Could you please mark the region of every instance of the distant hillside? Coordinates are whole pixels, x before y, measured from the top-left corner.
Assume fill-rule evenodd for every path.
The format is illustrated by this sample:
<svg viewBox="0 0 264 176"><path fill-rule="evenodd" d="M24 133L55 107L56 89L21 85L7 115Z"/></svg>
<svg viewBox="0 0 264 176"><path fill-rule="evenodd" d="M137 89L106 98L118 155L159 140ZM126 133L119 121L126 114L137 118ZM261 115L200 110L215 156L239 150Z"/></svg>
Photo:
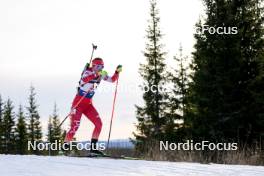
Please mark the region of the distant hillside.
<svg viewBox="0 0 264 176"><path fill-rule="evenodd" d="M121 148L132 149L134 148L134 144L128 139L116 139L114 140L110 140L109 144L109 148ZM107 142L108 141L99 141L99 143L105 143L105 147L107 143ZM82 143L86 143L91 141L82 141Z"/></svg>

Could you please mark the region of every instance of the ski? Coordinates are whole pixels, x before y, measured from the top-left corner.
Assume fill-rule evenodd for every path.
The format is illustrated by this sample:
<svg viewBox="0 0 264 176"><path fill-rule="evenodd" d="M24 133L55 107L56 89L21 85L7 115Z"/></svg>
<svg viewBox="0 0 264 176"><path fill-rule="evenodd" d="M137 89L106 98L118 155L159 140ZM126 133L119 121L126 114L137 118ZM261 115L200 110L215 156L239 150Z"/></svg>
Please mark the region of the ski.
<svg viewBox="0 0 264 176"><path fill-rule="evenodd" d="M77 157L95 158L99 158L97 159L102 158L117 159L134 160L140 160L140 158L130 157L125 156L123 155L119 156L111 155L106 155L108 154L102 155L90 154L88 155L80 156L75 156Z"/></svg>

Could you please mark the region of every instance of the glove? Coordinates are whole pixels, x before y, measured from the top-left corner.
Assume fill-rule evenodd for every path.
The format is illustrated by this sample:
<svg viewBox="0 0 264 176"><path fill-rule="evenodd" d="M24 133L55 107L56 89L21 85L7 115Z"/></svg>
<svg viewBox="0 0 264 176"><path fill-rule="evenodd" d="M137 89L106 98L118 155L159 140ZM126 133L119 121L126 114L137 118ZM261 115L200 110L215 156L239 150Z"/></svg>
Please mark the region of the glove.
<svg viewBox="0 0 264 176"><path fill-rule="evenodd" d="M108 75L108 73L106 71L102 70L98 72L98 76L100 76L104 77Z"/></svg>
<svg viewBox="0 0 264 176"><path fill-rule="evenodd" d="M116 69L116 73L120 73L122 70L122 65L118 65Z"/></svg>

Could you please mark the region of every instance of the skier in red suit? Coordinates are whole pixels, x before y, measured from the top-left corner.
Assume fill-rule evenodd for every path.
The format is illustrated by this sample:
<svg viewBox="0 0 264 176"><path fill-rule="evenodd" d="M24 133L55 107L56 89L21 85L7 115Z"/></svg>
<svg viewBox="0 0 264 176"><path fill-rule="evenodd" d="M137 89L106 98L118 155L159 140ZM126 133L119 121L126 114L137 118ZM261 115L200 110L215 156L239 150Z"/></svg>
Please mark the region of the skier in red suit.
<svg viewBox="0 0 264 176"><path fill-rule="evenodd" d="M100 58L96 58L92 60L92 66L87 68L83 71L79 85L78 91L74 99L72 104L72 108L70 118L71 122L70 129L67 133L65 138L65 142L70 142L73 138L75 134L79 127L82 114L84 114L94 125L94 129L92 134L91 145L90 153L102 154L102 152L91 146L96 146L102 127L102 122L100 117L92 102L92 98L95 93L95 90L102 80L110 82L115 82L118 78L119 74L122 70L122 66L118 65L115 72L112 76L108 76L107 72L103 70L104 66L104 61Z"/></svg>

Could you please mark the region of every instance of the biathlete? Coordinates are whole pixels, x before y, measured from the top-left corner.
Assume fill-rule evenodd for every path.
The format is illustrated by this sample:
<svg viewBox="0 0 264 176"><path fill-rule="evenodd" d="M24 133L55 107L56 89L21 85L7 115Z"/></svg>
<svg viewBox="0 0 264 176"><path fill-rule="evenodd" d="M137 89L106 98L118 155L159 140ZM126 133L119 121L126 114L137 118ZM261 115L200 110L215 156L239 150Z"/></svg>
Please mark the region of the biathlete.
<svg viewBox="0 0 264 176"><path fill-rule="evenodd" d="M100 58L96 58L92 60L91 67L85 68L81 76L79 84L78 91L73 101L72 106L70 117L70 129L67 133L65 138L65 142L70 142L73 138L80 125L80 120L83 113L94 125L91 141L91 147L90 152L97 154L104 154L95 147L98 141L102 127L102 122L100 117L92 102L92 98L95 94L95 90L102 80L113 83L119 78L119 74L122 70L122 66L118 65L115 72L112 76L108 76L107 72L103 70L104 66L104 61Z"/></svg>

